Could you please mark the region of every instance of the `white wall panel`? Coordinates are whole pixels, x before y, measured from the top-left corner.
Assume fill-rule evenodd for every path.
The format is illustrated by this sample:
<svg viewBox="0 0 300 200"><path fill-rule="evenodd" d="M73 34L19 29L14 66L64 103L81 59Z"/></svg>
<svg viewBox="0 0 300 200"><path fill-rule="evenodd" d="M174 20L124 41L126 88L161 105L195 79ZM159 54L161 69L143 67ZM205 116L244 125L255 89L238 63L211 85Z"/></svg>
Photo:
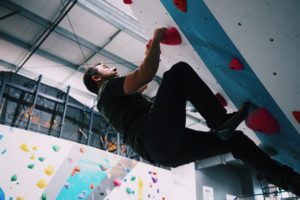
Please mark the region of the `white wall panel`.
<svg viewBox="0 0 300 200"><path fill-rule="evenodd" d="M41 74L41 75L49 80L49 84L52 86L56 86L58 82L59 83L63 82L66 78L72 74L74 70L69 67L53 62L52 62L45 58L37 55L33 55L26 64L23 68L27 71L31 71L31 72L36 74L37 75ZM22 73L22 70L20 70L20 73Z"/></svg>
<svg viewBox="0 0 300 200"><path fill-rule="evenodd" d="M66 1L67 3L67 0L38 0L40 1L32 0L13 0L13 2L14 2L36 14L37 14L48 20L53 21L60 13L63 7L62 2L65 4Z"/></svg>
<svg viewBox="0 0 300 200"><path fill-rule="evenodd" d="M136 19L136 18L133 11L131 9L129 5L123 3L125 2L118 0L103 0L109 3L115 7L119 9L123 12L124 12L133 18Z"/></svg>
<svg viewBox="0 0 300 200"><path fill-rule="evenodd" d="M0 21L0 30L14 37L30 44L32 44L37 37L41 34L44 29L39 25L28 20L18 15L14 15L14 16L9 17Z"/></svg>
<svg viewBox="0 0 300 200"><path fill-rule="evenodd" d="M79 64L83 62L92 52L92 51L82 46L83 45L79 46L79 44L67 39L62 37L55 33L52 33L44 42L41 46L40 48L45 50L69 61L75 64Z"/></svg>
<svg viewBox="0 0 300 200"><path fill-rule="evenodd" d="M244 1L232 0L224 1L210 0L205 2L215 16L225 31L234 43L253 70L277 103L300 134L300 127L292 115L292 110L299 110L300 106L300 91L299 87L300 83L300 58L299 54L300 48L300 2L296 0L280 1L275 2L270 0L264 1L254 0L256 1Z"/></svg>
<svg viewBox="0 0 300 200"><path fill-rule="evenodd" d="M113 52L117 52L120 57L137 65L139 65L142 61L144 57L145 50L146 44L144 44L133 38L127 34L123 32L121 32L113 39L111 43L110 43L104 48L108 51Z"/></svg>
<svg viewBox="0 0 300 200"><path fill-rule="evenodd" d="M17 63L27 52L28 51L15 45L2 39L0 39L0 59L4 60L13 64L17 64Z"/></svg>
<svg viewBox="0 0 300 200"><path fill-rule="evenodd" d="M97 17L93 14L91 13L79 6L74 6L73 8L67 16L69 16L64 18L60 24L63 28L65 28L74 34L74 30L77 35L78 35L100 47L104 45L108 40L118 29L106 22Z"/></svg>

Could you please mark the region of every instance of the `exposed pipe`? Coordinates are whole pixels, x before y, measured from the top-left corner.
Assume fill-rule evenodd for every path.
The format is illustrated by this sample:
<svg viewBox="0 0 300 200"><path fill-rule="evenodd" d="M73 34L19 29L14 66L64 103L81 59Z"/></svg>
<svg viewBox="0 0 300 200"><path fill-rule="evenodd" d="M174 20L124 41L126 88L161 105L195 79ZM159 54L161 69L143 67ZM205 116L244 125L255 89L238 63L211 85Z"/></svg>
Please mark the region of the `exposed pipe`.
<svg viewBox="0 0 300 200"><path fill-rule="evenodd" d="M1 17L0 16L0 20L2 20L14 15L20 12L19 10L15 11L14 11L8 14Z"/></svg>
<svg viewBox="0 0 300 200"><path fill-rule="evenodd" d="M231 153L225 153L227 154L222 154L205 159L199 160L195 162L196 169L202 169L219 165L228 163L229 162L236 160Z"/></svg>

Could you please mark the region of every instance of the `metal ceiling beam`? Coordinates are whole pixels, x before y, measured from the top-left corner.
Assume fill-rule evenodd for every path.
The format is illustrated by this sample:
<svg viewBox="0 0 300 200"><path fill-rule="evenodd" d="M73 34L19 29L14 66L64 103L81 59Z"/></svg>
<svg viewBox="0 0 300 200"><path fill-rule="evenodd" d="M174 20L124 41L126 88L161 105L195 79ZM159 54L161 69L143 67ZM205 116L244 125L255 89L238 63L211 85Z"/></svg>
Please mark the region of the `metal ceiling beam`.
<svg viewBox="0 0 300 200"><path fill-rule="evenodd" d="M0 65L1 65L8 69L14 70L18 67L17 66L4 60L0 59Z"/></svg>
<svg viewBox="0 0 300 200"><path fill-rule="evenodd" d="M32 45L32 51L30 48L30 52L28 56L26 56L20 65L17 69L15 73L19 73L18 72L26 63L34 54L44 42L58 25L70 11L75 5L77 2L77 0L69 0L65 6L63 7L62 11L59 16L58 16L54 22L51 27L47 27L42 33L38 39Z"/></svg>
<svg viewBox="0 0 300 200"><path fill-rule="evenodd" d="M21 11L16 10L18 11L14 11L10 13L0 17L0 21L12 16L20 12Z"/></svg>
<svg viewBox="0 0 300 200"><path fill-rule="evenodd" d="M148 39L145 35L144 31L141 28L138 21L134 19L130 16L122 11L116 8L104 0L101 1L97 0L78 0L78 5L101 18L103 20L132 36L134 38L142 42L143 43L147 43Z"/></svg>
<svg viewBox="0 0 300 200"><path fill-rule="evenodd" d="M95 94L94 94L80 90L73 87L72 86L71 92L74 93L79 94L77 95L81 94L80 95L89 99L94 99L96 97ZM8 69L12 69L12 70L16 69L17 66L16 65L1 59L0 60L0 65L1 65ZM36 74L35 72L30 71L26 69L22 69L28 73L30 73L34 75L34 76L38 76L40 74ZM58 83L53 81L54 80L50 80L55 84L59 84ZM47 80L47 77L45 77L44 76L44 81L45 79L46 78ZM73 106L74 108L74 105Z"/></svg>
<svg viewBox="0 0 300 200"><path fill-rule="evenodd" d="M62 58L48 52L41 49L39 49L35 52L39 55L43 57L53 61L61 64L65 66L72 67L70 68L77 69L78 67L78 65L76 65ZM0 31L0 38L2 39L10 42L27 50L30 50L32 46L32 45L21 40L5 33Z"/></svg>
<svg viewBox="0 0 300 200"><path fill-rule="evenodd" d="M85 39L59 26L58 25L54 31L54 32L76 43L78 43L82 46L94 52L98 52L99 55L106 57L112 60L117 63L121 64L131 70L135 70L138 66L102 48L102 47L97 46ZM51 27L52 23L49 21L45 19L18 5L10 1L0 1L0 5L12 10L19 10L20 12L19 14L24 17L42 26L43 27ZM156 76L155 79L159 84L161 80L161 78L157 76Z"/></svg>

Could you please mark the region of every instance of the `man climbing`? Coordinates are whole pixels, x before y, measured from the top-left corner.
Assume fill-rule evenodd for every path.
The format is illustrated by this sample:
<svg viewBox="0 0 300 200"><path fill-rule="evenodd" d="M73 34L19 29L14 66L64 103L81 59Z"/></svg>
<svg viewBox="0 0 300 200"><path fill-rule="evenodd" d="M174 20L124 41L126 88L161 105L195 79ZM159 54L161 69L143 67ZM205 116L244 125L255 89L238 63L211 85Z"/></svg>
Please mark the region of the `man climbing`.
<svg viewBox="0 0 300 200"><path fill-rule="evenodd" d="M221 106L210 89L187 63L181 62L177 63L164 73L162 81L157 93L154 103L145 99L141 93L146 89L147 85L154 77L159 67L160 53L160 41L167 28L157 28L154 33L151 44L147 47L146 56L138 69L120 78L116 68L111 68L103 64L98 64L90 68L85 72L83 80L88 90L98 95L97 108L118 132L123 134L124 142L129 145L142 157L150 162L170 167L176 167L191 162L213 156L230 152L237 158L242 160L262 174L268 180L277 186L300 195L300 176L289 167L281 165L272 159L262 151L241 131L235 131L236 127L248 116L249 103L245 102L238 112L227 114L226 110ZM203 117L211 131L207 132L193 130L185 127L186 113L186 103L188 99Z"/></svg>

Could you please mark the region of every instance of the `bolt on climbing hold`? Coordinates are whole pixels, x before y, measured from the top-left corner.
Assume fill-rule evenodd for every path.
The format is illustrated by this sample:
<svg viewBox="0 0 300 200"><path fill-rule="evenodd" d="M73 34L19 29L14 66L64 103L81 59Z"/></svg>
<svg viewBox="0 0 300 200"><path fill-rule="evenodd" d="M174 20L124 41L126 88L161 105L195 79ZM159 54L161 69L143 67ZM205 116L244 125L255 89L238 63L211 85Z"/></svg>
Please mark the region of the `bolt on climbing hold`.
<svg viewBox="0 0 300 200"><path fill-rule="evenodd" d="M244 66L240 60L234 57L235 58L232 58L229 64L230 69L235 70L242 70Z"/></svg>
<svg viewBox="0 0 300 200"><path fill-rule="evenodd" d="M251 129L255 131L257 131L268 134L274 134L280 131L280 127L277 121L271 114L267 109L262 107L263 108L258 108L258 109L250 113L246 120L246 125Z"/></svg>
<svg viewBox="0 0 300 200"><path fill-rule="evenodd" d="M187 10L187 0L173 0L174 5L181 11L184 12L188 11Z"/></svg>

